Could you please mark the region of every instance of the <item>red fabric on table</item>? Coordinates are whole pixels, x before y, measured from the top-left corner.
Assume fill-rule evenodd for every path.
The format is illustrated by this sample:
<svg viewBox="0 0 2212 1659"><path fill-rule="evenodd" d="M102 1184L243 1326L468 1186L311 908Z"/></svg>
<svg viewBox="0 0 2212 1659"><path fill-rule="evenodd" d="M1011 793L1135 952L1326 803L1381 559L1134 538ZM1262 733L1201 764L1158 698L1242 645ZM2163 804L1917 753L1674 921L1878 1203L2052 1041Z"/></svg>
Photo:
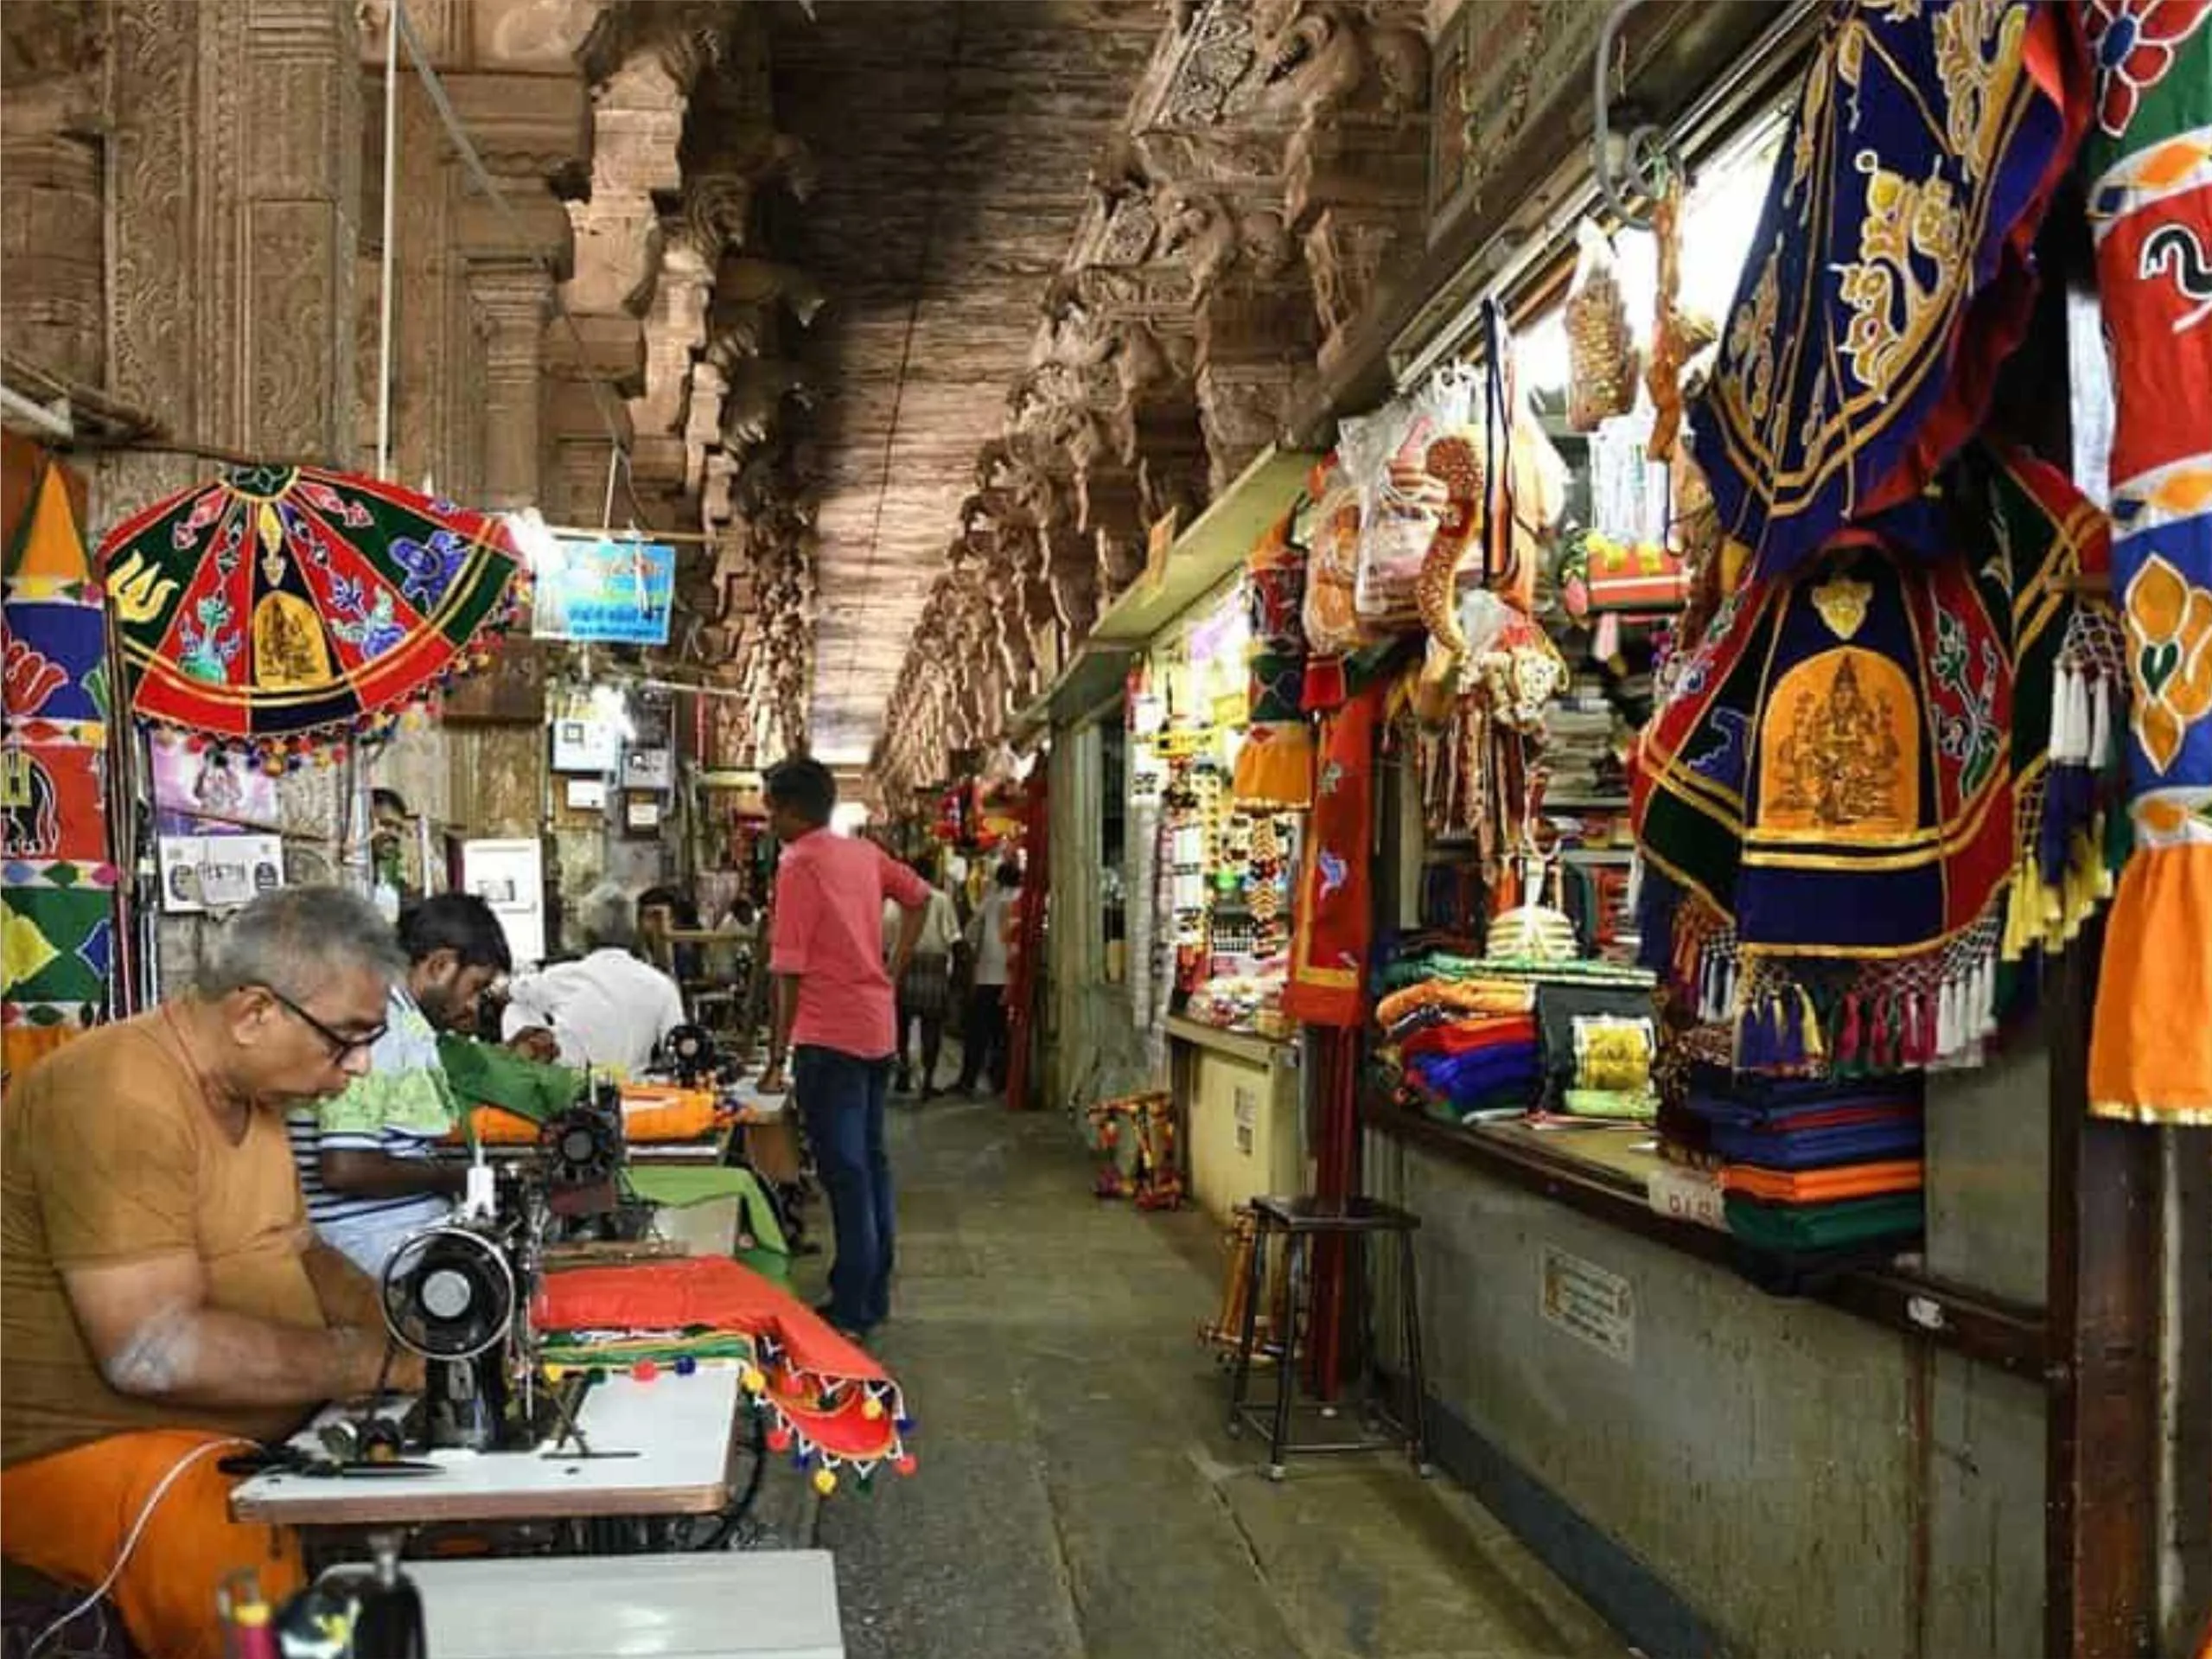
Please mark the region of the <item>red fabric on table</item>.
<svg viewBox="0 0 2212 1659"><path fill-rule="evenodd" d="M1533 1016L1468 1020L1427 1028L1409 1035L1400 1041L1399 1049L1408 1059L1425 1056L1473 1053L1500 1047L1535 1044L1539 1038L1536 1021Z"/></svg>
<svg viewBox="0 0 2212 1659"><path fill-rule="evenodd" d="M765 1397L791 1427L837 1457L865 1463L891 1457L900 1449L896 1420L904 1415L896 1385L877 1361L781 1287L735 1260L720 1257L695 1258L553 1271L545 1275L532 1312L536 1325L545 1330L671 1330L700 1327L745 1335L762 1349ZM872 1417L866 1409L872 1391L878 1409ZM827 1393L836 1396L827 1410L820 1403Z"/></svg>

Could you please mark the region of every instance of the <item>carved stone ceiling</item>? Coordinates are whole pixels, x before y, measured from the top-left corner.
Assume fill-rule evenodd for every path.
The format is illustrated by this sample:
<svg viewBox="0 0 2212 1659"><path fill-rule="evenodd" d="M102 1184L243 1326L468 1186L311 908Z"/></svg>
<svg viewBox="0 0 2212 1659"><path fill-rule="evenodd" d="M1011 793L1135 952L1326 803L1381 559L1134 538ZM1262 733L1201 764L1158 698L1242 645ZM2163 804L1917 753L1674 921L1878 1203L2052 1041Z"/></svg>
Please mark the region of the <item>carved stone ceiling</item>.
<svg viewBox="0 0 2212 1659"><path fill-rule="evenodd" d="M884 703L972 482L978 448L1001 432L1009 387L1028 366L1045 286L1061 265L1088 199L1085 181L1101 147L1119 120L1159 37L1165 15L1157 0L819 0L810 21L796 5L775 9L772 54L779 124L808 144L819 165L819 188L789 225L789 252L831 296L809 341L817 402L807 428L819 447L819 612L812 740L828 761L860 761L881 730Z"/></svg>

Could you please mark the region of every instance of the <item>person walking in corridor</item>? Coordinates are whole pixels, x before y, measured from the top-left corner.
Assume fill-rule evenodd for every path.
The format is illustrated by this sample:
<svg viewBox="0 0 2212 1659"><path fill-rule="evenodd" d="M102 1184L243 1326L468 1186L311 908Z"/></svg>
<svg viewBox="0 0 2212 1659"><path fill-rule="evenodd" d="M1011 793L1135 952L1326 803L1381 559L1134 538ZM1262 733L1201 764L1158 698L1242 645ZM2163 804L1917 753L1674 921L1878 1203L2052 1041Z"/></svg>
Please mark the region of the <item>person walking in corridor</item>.
<svg viewBox="0 0 2212 1659"><path fill-rule="evenodd" d="M993 884L969 920L966 941L974 970L964 1034L962 1069L955 1092L971 1095L986 1077L994 1094L1004 1086L1007 1063L1008 1015L1004 999L1010 978L1010 943L1022 877L1020 865L1010 858L998 865Z"/></svg>
<svg viewBox="0 0 2212 1659"><path fill-rule="evenodd" d="M960 925L952 896L931 881L926 868L916 860L912 866L930 887L923 924L904 976L896 982L896 1080L894 1092L902 1095L915 1093L909 1059L914 1027L920 1027L921 1069L920 1100L927 1103L937 1095L937 1071L946 1024L952 1003L952 955L961 939ZM886 899L883 910L883 947L887 964L894 952L906 915L895 900Z"/></svg>
<svg viewBox="0 0 2212 1659"><path fill-rule="evenodd" d="M771 828L783 846L774 891L769 967L775 979L774 1018L762 1091L780 1092L788 1055L796 1105L813 1148L819 1176L830 1200L836 1246L829 1301L817 1310L841 1331L863 1337L888 1315L896 1231L891 1177L884 1143L885 1104L896 1041L894 987L906 971L926 918L930 890L919 876L871 842L833 834L828 827L838 797L834 778L820 763L800 756L771 767L763 782ZM882 910L887 899L900 906L903 920L885 961Z"/></svg>

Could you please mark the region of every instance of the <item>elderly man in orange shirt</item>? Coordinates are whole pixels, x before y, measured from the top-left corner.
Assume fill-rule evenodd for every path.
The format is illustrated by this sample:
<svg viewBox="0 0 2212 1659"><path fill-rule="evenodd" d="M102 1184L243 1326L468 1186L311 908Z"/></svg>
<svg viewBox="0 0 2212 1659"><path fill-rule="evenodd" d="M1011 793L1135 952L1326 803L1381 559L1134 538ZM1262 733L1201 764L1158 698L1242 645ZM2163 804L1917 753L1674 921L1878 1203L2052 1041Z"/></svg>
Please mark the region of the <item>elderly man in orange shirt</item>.
<svg viewBox="0 0 2212 1659"><path fill-rule="evenodd" d="M930 890L916 873L870 841L836 835L827 828L836 803L836 781L819 762L798 757L769 769L763 783L771 826L783 845L774 895L770 968L776 979L776 1006L763 1089L781 1088L786 1053L793 1055L794 1094L832 1207L837 1253L830 1278L832 1300L818 1311L845 1333L861 1337L887 1316L896 1230L890 1172L884 1145L885 1102L896 1040L894 987L904 974L923 925ZM905 913L887 962L883 949L883 908L888 899Z"/></svg>
<svg viewBox="0 0 2212 1659"><path fill-rule="evenodd" d="M404 961L390 928L367 900L334 888L301 887L270 893L242 909L215 942L187 996L76 1038L11 1084L0 1116L0 1552L76 1589L112 1593L137 1648L163 1659L220 1659L215 1591L231 1571L252 1566L272 1599L297 1587L302 1572L296 1542L269 1528L232 1522L222 1456L287 1433L318 1403L374 1389L386 1370L386 1343L377 1296L367 1277L309 1229L285 1131L287 1107L335 1093L366 1069ZM404 1356L389 1368L392 1387L419 1388L420 1363Z"/></svg>

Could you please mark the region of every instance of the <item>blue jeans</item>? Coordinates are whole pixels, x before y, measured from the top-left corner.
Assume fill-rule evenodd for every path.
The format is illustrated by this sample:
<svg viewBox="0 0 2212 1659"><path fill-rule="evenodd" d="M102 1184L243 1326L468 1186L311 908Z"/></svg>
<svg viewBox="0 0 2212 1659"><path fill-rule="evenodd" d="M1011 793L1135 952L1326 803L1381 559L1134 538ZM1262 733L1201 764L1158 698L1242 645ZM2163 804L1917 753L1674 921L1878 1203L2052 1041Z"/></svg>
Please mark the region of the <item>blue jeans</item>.
<svg viewBox="0 0 2212 1659"><path fill-rule="evenodd" d="M889 1281L895 1261L895 1220L891 1177L884 1142L885 1107L891 1060L865 1061L832 1049L802 1044L794 1050L794 1094L813 1149L818 1176L830 1199L837 1251L830 1276L832 1318L841 1328L864 1332L888 1316Z"/></svg>

